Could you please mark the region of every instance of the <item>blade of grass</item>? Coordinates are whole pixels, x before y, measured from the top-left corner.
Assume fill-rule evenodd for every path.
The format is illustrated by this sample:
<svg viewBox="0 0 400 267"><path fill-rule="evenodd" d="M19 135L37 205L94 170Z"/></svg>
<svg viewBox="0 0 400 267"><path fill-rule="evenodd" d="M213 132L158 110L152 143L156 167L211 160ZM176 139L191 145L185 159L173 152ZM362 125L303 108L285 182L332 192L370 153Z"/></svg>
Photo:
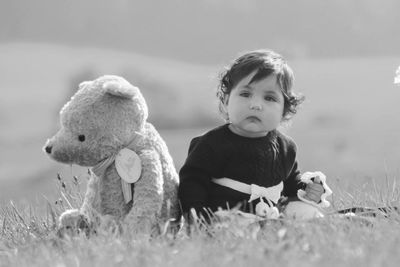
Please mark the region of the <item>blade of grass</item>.
<svg viewBox="0 0 400 267"><path fill-rule="evenodd" d="M49 225L48 218L48 214L50 213L52 221L52 228L55 229L57 224L57 220L56 217L57 217L51 205L49 200L44 196L43 196L47 203L47 211L46 215L47 219L46 218L47 222L47 225Z"/></svg>
<svg viewBox="0 0 400 267"><path fill-rule="evenodd" d="M10 201L11 206L13 209L15 213L16 214L17 214L20 220L25 227L27 230L28 228L27 224L26 224L24 219L18 210L15 206L13 202L14 201Z"/></svg>
<svg viewBox="0 0 400 267"><path fill-rule="evenodd" d="M64 193L62 191L60 192L63 198L66 202L70 208L71 209L73 209L73 207Z"/></svg>

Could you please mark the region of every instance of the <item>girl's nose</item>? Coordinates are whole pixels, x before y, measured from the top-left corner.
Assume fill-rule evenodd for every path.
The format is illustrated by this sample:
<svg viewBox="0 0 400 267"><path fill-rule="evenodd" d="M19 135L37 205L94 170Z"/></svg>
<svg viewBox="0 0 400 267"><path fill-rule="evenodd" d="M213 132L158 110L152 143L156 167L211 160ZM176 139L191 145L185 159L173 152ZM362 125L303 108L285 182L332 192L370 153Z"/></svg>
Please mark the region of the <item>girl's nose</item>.
<svg viewBox="0 0 400 267"><path fill-rule="evenodd" d="M257 101L252 101L250 104L250 109L253 110L261 110L262 108L261 109L261 104Z"/></svg>

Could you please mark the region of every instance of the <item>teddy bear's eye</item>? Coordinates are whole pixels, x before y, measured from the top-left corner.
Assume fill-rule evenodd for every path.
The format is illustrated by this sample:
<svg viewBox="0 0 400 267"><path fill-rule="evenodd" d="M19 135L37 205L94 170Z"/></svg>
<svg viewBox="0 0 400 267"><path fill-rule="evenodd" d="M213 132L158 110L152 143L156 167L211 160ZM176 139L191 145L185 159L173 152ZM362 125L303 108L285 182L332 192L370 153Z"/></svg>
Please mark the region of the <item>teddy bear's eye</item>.
<svg viewBox="0 0 400 267"><path fill-rule="evenodd" d="M85 135L80 135L79 134L78 139L80 142L84 142L85 140Z"/></svg>

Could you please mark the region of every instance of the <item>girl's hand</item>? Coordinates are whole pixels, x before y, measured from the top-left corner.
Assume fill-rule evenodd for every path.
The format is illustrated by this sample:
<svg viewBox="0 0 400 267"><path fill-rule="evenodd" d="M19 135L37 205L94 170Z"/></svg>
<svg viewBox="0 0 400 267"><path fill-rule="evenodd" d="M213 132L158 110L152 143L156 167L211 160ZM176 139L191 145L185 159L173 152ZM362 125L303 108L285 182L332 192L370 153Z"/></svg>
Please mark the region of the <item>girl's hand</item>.
<svg viewBox="0 0 400 267"><path fill-rule="evenodd" d="M325 190L319 177L317 175L315 178L311 178L313 181L313 183L308 183L305 189L306 195L303 197L306 199L314 202L318 204L319 203L321 202L321 197Z"/></svg>

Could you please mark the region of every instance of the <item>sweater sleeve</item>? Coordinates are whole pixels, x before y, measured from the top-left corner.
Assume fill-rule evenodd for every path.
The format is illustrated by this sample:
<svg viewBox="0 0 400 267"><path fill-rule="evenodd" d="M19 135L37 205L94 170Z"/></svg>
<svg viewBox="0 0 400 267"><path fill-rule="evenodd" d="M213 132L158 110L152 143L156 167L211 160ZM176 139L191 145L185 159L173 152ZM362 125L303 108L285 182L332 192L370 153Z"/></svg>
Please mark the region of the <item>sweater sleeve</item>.
<svg viewBox="0 0 400 267"><path fill-rule="evenodd" d="M217 170L218 162L216 155L211 145L206 140L204 137L197 137L192 140L189 149L188 156L179 173L180 178L180 182L178 194L182 207L183 212L186 213L193 207L199 214L206 215L203 208L207 208L208 194L212 176Z"/></svg>
<svg viewBox="0 0 400 267"><path fill-rule="evenodd" d="M285 160L284 158L285 164L286 174L286 179L284 179L284 187L282 193L283 196L292 197L296 197L298 189L304 189L305 185L300 179L301 176L296 155L297 153L297 147L294 141L289 138L285 148L284 146L285 154Z"/></svg>

